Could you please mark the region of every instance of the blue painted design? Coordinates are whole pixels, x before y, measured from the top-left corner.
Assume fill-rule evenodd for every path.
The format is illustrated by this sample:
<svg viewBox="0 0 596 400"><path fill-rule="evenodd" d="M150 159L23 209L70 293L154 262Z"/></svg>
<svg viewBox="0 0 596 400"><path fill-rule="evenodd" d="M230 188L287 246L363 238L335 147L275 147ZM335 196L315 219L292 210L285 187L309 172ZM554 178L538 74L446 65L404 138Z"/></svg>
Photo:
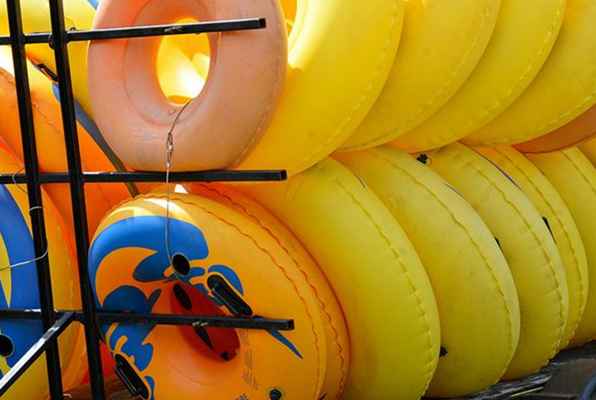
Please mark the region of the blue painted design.
<svg viewBox="0 0 596 400"><path fill-rule="evenodd" d="M186 281L189 281L194 278L204 276L205 274L205 269L198 267L194 267L190 270L189 274L184 277Z"/></svg>
<svg viewBox="0 0 596 400"><path fill-rule="evenodd" d="M90 5L95 9L97 9L99 5L99 1L101 0L87 0Z"/></svg>
<svg viewBox="0 0 596 400"><path fill-rule="evenodd" d="M10 265L34 259L35 255L33 241L26 221L17 203L5 186L0 186L0 234L7 250ZM33 262L27 265L10 270L11 288L10 305L5 292L6 288L0 288L0 308L12 308L23 309L40 307L39 294L37 288L37 273L35 263ZM9 366L13 366L24 354L41 336L43 332L41 321L28 321L0 320L0 332L12 339L16 350L7 360Z"/></svg>
<svg viewBox="0 0 596 400"><path fill-rule="evenodd" d="M297 348L290 340L285 337L278 331L272 330L268 330L268 333L286 346L296 355L300 358L302 359L303 358L301 354Z"/></svg>
<svg viewBox="0 0 596 400"><path fill-rule="evenodd" d="M97 305L107 310L124 310L150 314L162 291L155 291L147 299L141 290L132 286L135 281L143 283L169 280L173 278L165 275L170 264L164 239L166 218L148 216L125 219L111 225L99 234L92 244L89 255L89 274L94 291L97 295L96 279L98 270L104 258L116 250L127 248L140 248L154 250L153 254L141 261L134 271L130 281L117 288L107 296L102 305L96 297ZM123 337L127 338L122 350L123 353L134 359L134 363L141 373L148 368L154 353L154 346L145 342L156 324L123 324L117 325L109 340L110 349L114 350L118 341ZM193 225L182 221L170 219L169 223L170 235L170 254L182 254L190 260L201 260L207 258L209 253L203 233ZM205 271L201 268L193 268L191 276L195 277L204 275ZM154 393L155 379L147 374L145 378ZM101 329L105 337L109 327L104 325Z"/></svg>
<svg viewBox="0 0 596 400"><path fill-rule="evenodd" d="M109 339L109 345L111 349L115 349L118 341L125 336L126 341L122 348L122 352L129 355L134 355L137 367L142 371L148 367L153 355L153 345L144 343L145 338L148 336L155 326L155 324L135 324L123 323L118 325L112 334ZM141 313L150 313L154 305L161 294L160 289L153 292L148 299L139 289L129 286L123 286L110 294L104 303L104 309L109 309L117 311L122 309L122 304L127 305L128 311L133 311ZM106 334L107 326L102 326L102 331Z"/></svg>
<svg viewBox="0 0 596 400"><path fill-rule="evenodd" d="M147 283L177 279L188 283L206 275L206 269L193 266L189 274L183 276L165 275L170 265L164 239L166 218L158 216L141 216L121 220L110 225L97 236L90 249L88 270L93 290L97 294L97 275L104 259L111 253L120 249L135 248L153 250L152 254L143 259L134 270L130 282L123 282L121 286L109 293L101 305L96 295L97 306L105 310L117 311L121 310L148 313L152 311L162 292L157 290L147 298L141 289L134 286L134 282ZM135 360L136 367L142 372L149 366L154 350L152 345L144 342L156 325L150 324L119 324L108 339L111 349L115 348L118 341L123 337L128 338L121 351ZM170 218L169 225L170 254L182 254L192 263L198 260L205 260L209 255L209 249L203 232L193 224ZM233 269L225 265L215 264L208 268L208 274L215 273L222 275L242 296L245 292L240 279ZM299 357L302 357L296 346L279 332L269 331L270 335ZM203 282L191 285L221 306L210 294ZM101 326L102 331L105 337L109 327ZM154 382L152 377L146 376L147 381Z"/></svg>
<svg viewBox="0 0 596 400"><path fill-rule="evenodd" d="M166 221L165 217L148 216L125 219L111 225L99 234L92 244L89 255L89 272L93 289L96 290L96 275L102 261L108 254L120 249L134 247L152 250L156 252L142 261L134 272L134 279L140 282L151 282L164 280L170 278L163 275L170 264L164 241L164 235ZM206 241L202 232L191 224L178 220L170 219L169 225L170 237L170 248L171 254L180 253L190 260L201 260L208 257L208 250Z"/></svg>

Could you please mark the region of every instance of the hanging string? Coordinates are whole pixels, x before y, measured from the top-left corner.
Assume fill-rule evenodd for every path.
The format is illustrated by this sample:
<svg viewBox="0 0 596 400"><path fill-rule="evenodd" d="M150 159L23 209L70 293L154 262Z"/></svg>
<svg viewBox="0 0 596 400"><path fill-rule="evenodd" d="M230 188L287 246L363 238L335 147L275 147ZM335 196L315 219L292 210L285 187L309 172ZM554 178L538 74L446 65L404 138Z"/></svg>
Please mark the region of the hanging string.
<svg viewBox="0 0 596 400"><path fill-rule="evenodd" d="M24 267L42 260L48 256L49 252L47 246L45 252L41 256L28 260L8 265L0 268L0 272L7 270L12 270L12 269ZM21 168L12 175L12 180L15 187L19 190L26 194L28 194L26 190L20 187L16 180L16 175L23 172L24 168ZM29 208L29 213L30 215L35 211L43 212L43 208L40 206L37 206Z"/></svg>
<svg viewBox="0 0 596 400"><path fill-rule="evenodd" d="M166 217L164 237L165 241L166 253L171 266L173 263L173 257L171 253L169 237L170 215L171 187L170 189L170 175L172 167L174 150L175 150L174 141L174 131L182 114L193 100L194 99L189 99L177 113L173 122L167 134L166 143L166 177L165 181L166 187Z"/></svg>

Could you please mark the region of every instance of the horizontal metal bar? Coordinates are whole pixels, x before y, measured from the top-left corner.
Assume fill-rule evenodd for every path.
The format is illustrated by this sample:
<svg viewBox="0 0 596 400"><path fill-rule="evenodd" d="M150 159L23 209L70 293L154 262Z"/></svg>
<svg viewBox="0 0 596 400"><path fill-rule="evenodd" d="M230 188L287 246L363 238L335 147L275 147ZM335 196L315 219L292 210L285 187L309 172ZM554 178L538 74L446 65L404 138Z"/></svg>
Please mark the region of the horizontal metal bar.
<svg viewBox="0 0 596 400"><path fill-rule="evenodd" d="M246 19L240 19L202 22L182 24L167 24L129 27L83 30L72 30L67 32L66 37L68 42L86 41L93 40L103 40L160 36L209 33L216 32L250 30L266 28L266 20L263 18L248 18ZM24 39L26 44L36 44L45 43L50 44L52 41L52 35L48 32L25 34ZM0 45L11 45L11 38L8 36L2 36L0 39Z"/></svg>
<svg viewBox="0 0 596 400"><path fill-rule="evenodd" d="M26 44L44 44L42 43L48 44L51 38L51 34L47 32L41 33L33 33L24 35ZM10 36L0 36L0 45L11 45L11 40Z"/></svg>
<svg viewBox="0 0 596 400"><path fill-rule="evenodd" d="M65 183L69 183L69 175L65 173L41 173L40 176L40 183L44 184ZM26 184L28 180L26 174L18 173L20 174L0 174L0 184L4 185L19 184Z"/></svg>
<svg viewBox="0 0 596 400"><path fill-rule="evenodd" d="M191 182L195 181L212 182L264 181L282 181L287 179L287 172L280 170L258 171L211 170L213 171L183 172L171 172L169 178L170 182ZM107 173L84 173L84 179L86 183L107 183L130 182L150 182L154 183L165 182L166 176L166 172L111 172Z"/></svg>
<svg viewBox="0 0 596 400"><path fill-rule="evenodd" d="M171 325L175 326L199 324L206 327L233 328L239 329L288 331L294 329L294 321L286 319L250 318L222 317L191 315L153 314L140 314L124 312L110 312L100 311L96 313L99 321L105 323L123 322L138 323L153 323L161 325ZM0 318L33 320L41 318L41 314L40 310L32 309L27 310L5 309L0 309ZM74 314L75 320L82 321L82 313L78 311L57 311L57 315L62 316L66 314Z"/></svg>
<svg viewBox="0 0 596 400"><path fill-rule="evenodd" d="M234 182L267 181L282 181L287 179L287 172L282 170L257 171L211 170L213 171L185 172L174 172L170 173L170 182ZM166 173L162 172L88 172L83 174L83 178L86 183L114 183L145 182L156 183L165 182L166 178ZM65 173L42 173L40 176L40 183L45 184L70 183L69 174ZM0 174L0 184L8 185L13 184L25 184L28 177L24 174Z"/></svg>
<svg viewBox="0 0 596 400"><path fill-rule="evenodd" d="M131 314L119 312L115 313L103 312L98 312L98 317L100 321L105 323L114 322L153 323L161 325L193 325L198 324L205 327L234 328L241 329L290 331L294 329L294 322L292 320L257 318L247 318L225 317L180 315L156 314Z"/></svg>
<svg viewBox="0 0 596 400"><path fill-rule="evenodd" d="M41 313L39 309L0 309L0 319L25 320L33 320L41 318ZM64 316L65 311L60 313L56 313L58 317ZM75 314L77 312L69 311Z"/></svg>
<svg viewBox="0 0 596 400"><path fill-rule="evenodd" d="M0 380L0 397L2 397L5 393L16 381L41 355L46 349L75 319L75 313L67 312L62 315L23 356L19 360ZM41 312L39 312L40 317L41 319Z"/></svg>
<svg viewBox="0 0 596 400"><path fill-rule="evenodd" d="M263 18L251 18L247 19L242 19L215 21L181 24L172 24L141 26L116 28L70 31L66 34L69 42L80 41L131 38L188 34L196 34L217 32L262 29L266 27L266 20Z"/></svg>

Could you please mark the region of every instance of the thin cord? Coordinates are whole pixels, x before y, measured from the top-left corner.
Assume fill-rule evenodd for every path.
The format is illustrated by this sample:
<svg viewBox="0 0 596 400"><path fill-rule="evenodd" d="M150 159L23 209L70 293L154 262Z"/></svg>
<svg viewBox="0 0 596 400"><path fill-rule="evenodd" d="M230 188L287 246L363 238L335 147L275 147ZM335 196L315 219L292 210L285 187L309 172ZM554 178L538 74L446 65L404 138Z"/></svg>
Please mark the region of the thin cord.
<svg viewBox="0 0 596 400"><path fill-rule="evenodd" d="M10 270L23 267L37 262L40 261L48 256L48 249L44 252L44 254L39 257L25 261L13 264L0 268L0 272L2 272L6 270Z"/></svg>
<svg viewBox="0 0 596 400"><path fill-rule="evenodd" d="M23 267L37 262L47 257L49 252L48 248L46 248L45 252L39 257L21 262L16 263L0 268L0 272L13 269ZM14 184L19 190L26 194L27 192L25 189L21 188L19 184L17 184L16 179L16 175L23 171L25 168L21 168L12 175L12 180ZM43 207L39 206L29 208L30 215L34 211L39 211L43 212Z"/></svg>
<svg viewBox="0 0 596 400"><path fill-rule="evenodd" d="M173 259L170 248L169 236L170 199L171 200L170 180L170 176L172 165L174 149L174 130L181 116L193 99L189 99L178 112L168 132L166 142L166 178L165 182L166 186L166 217L165 230L164 234L166 251L170 265L173 263Z"/></svg>
<svg viewBox="0 0 596 400"><path fill-rule="evenodd" d="M15 186L21 191L26 194L27 194L27 191L25 189L21 188L19 184L17 184L16 179L16 175L24 171L24 167L22 167L11 176L14 186Z"/></svg>

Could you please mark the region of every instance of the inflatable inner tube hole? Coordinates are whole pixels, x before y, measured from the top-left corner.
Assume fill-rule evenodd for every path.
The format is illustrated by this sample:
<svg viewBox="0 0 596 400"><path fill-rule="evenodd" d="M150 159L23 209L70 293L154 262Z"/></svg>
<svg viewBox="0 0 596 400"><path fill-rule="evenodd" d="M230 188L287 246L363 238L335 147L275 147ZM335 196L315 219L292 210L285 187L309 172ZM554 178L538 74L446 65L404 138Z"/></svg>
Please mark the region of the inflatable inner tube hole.
<svg viewBox="0 0 596 400"><path fill-rule="evenodd" d="M211 61L211 49L208 34L198 35L176 35L163 37L159 46L157 57L157 75L161 89L166 97L173 103L180 105L184 105L190 100L199 96L203 89L208 78ZM195 19L188 18L176 21L177 24L196 23Z"/></svg>
<svg viewBox="0 0 596 400"><path fill-rule="evenodd" d="M237 355L240 344L238 336L235 330L230 328L222 328L208 327L200 323L196 323L191 328L184 328L184 337L186 341L203 356L219 362L228 362L234 359ZM222 316L224 315L216 303L205 294L186 283L175 283L172 288L172 292L175 300L173 312L177 314L211 316Z"/></svg>
<svg viewBox="0 0 596 400"><path fill-rule="evenodd" d="M180 275L185 276L189 274L191 268L190 263L187 257L182 254L178 253L172 257L172 266L175 271Z"/></svg>
<svg viewBox="0 0 596 400"><path fill-rule="evenodd" d="M115 371L117 375L132 396L139 396L145 399L149 399L149 391L143 380L138 375L134 369L122 355L115 355L115 362L116 364Z"/></svg>
<svg viewBox="0 0 596 400"><path fill-rule="evenodd" d="M166 37L137 38L126 41L124 52L124 70L123 81L128 95L137 112L149 121L162 119L164 115L159 116L155 114L158 110L169 113L187 103L192 99L199 98L203 89L209 86L208 73L213 63L209 62L210 54L216 55L220 33L213 34L194 34ZM187 23L206 21L212 19L203 8L197 6L197 2L188 2L184 0L171 0L165 8L163 2L155 1L148 2L133 22L138 25L147 25L182 22ZM164 104L169 104L173 109L164 108ZM207 61L206 65L199 60Z"/></svg>
<svg viewBox="0 0 596 400"><path fill-rule="evenodd" d="M14 352L15 348L14 343L11 338L5 335L1 334L0 335L0 356L6 358L10 357Z"/></svg>

